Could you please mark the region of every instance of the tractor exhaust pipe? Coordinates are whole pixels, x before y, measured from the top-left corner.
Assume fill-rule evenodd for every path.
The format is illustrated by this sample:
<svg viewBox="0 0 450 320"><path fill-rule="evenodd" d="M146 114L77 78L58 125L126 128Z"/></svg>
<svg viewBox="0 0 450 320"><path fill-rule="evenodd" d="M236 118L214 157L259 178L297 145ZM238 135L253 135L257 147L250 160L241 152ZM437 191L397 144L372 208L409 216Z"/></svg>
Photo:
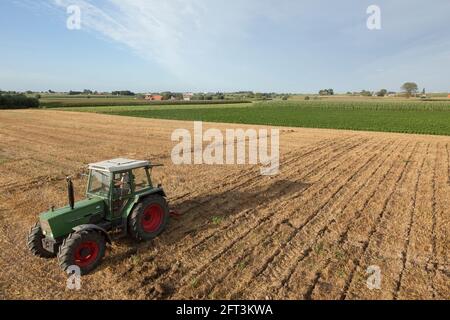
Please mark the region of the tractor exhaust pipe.
<svg viewBox="0 0 450 320"><path fill-rule="evenodd" d="M67 180L68 192L68 196L70 208L73 210L74 208L74 189L72 181L70 177L67 177L66 180Z"/></svg>

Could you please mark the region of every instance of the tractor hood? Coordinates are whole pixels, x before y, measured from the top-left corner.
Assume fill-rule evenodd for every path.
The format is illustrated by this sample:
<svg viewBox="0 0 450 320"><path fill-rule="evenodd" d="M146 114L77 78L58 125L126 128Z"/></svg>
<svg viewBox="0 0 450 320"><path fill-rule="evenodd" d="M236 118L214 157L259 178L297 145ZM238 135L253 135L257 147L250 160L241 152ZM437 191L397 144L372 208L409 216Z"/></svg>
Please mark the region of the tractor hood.
<svg viewBox="0 0 450 320"><path fill-rule="evenodd" d="M40 222L43 232L46 237L57 238L63 237L71 233L74 227L84 224L90 224L98 222L104 217L105 207L104 199L94 197L77 202L76 202L73 209L69 206L45 212L40 215Z"/></svg>

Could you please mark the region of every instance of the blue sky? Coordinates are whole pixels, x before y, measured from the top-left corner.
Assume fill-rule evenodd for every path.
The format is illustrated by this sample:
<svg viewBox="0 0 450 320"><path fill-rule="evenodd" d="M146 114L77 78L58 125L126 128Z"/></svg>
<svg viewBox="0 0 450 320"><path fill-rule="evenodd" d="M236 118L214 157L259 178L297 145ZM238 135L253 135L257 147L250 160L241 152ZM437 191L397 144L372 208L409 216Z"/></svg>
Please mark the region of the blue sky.
<svg viewBox="0 0 450 320"><path fill-rule="evenodd" d="M129 89L138 92L171 90L176 91L224 91L247 90L271 92L315 92L323 88L333 88L339 92L382 89L398 90L403 82L414 81L429 91L450 92L450 0L344 0L338 1L326 0L163 0L1 0L0 5L0 36L2 43L0 54L0 90L81 90L85 88L102 91ZM69 30L66 26L68 5L78 5L81 10L81 30ZM369 16L366 11L370 5L378 5L381 10L381 30L368 30L366 23Z"/></svg>

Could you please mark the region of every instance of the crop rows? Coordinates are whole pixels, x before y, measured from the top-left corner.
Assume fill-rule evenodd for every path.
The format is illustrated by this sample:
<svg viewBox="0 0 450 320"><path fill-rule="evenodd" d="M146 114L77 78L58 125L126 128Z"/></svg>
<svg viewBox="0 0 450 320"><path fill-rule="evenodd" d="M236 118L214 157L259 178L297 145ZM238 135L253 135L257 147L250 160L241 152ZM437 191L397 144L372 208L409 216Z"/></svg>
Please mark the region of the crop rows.
<svg viewBox="0 0 450 320"><path fill-rule="evenodd" d="M192 123L121 117L93 114L52 111L9 111L0 113L0 217L2 232L0 239L0 297L5 298L56 299L75 298L164 299L196 298L207 299L415 299L419 298L448 299L450 292L448 252L450 157L448 137L306 129L281 130L281 172L275 177L261 177L258 166L174 166L170 160L170 133L179 126L190 128ZM83 279L81 292L64 289L66 278L54 260L41 260L31 256L25 246L25 235L39 213L53 205L60 206L67 203L64 179L68 174L74 177L77 198L81 198L86 180L83 175L87 163L120 156L149 159L167 166L155 171L155 181L162 182L168 194L171 207L184 215L171 220L165 233L153 241L137 244L127 238L113 243L100 269ZM382 278L380 288L370 290L367 285L369 266L379 266ZM122 134L119 128L128 127L127 135ZM223 131L231 125L215 125Z"/></svg>

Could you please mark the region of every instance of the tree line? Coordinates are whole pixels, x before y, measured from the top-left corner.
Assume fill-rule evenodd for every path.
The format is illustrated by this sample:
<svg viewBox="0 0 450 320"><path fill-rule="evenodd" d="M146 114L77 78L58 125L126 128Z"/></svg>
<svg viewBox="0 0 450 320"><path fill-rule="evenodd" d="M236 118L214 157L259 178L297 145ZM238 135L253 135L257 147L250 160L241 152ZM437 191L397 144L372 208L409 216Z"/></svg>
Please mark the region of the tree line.
<svg viewBox="0 0 450 320"><path fill-rule="evenodd" d="M396 92L389 92L389 91L385 89L381 89L381 90L374 92L366 90L363 90L359 92L347 92L347 96L348 95L374 96L383 97L389 94L396 94ZM402 92L403 92L406 97L416 96L418 92L418 85L414 82L405 82L401 87ZM330 96L334 95L334 90L332 89L323 89L319 91L319 95L322 96ZM424 90L423 88L422 95L426 95L425 89Z"/></svg>
<svg viewBox="0 0 450 320"><path fill-rule="evenodd" d="M0 109L17 109L38 108L39 106L39 99L35 98L30 98L23 94L2 94L0 91Z"/></svg>

